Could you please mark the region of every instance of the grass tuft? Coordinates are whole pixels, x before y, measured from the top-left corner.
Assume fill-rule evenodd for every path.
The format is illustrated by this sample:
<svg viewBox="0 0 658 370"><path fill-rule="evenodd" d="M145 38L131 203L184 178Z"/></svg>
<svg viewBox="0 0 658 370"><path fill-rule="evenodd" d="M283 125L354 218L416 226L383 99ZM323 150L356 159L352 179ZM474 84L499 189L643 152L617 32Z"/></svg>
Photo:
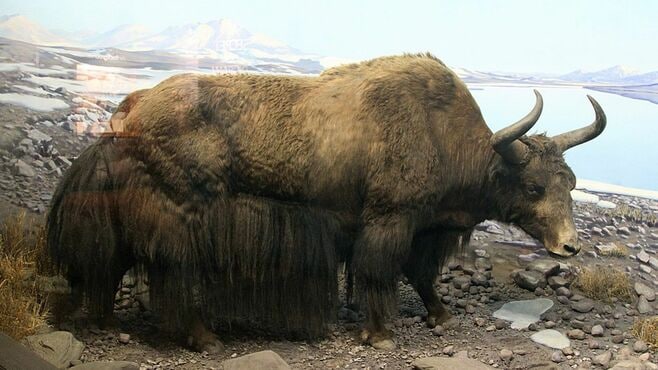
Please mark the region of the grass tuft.
<svg viewBox="0 0 658 370"><path fill-rule="evenodd" d="M644 341L652 346L658 346L658 316L654 316L648 318L636 320L633 325L631 332L635 337Z"/></svg>
<svg viewBox="0 0 658 370"><path fill-rule="evenodd" d="M600 256L611 257L617 257L619 258L628 257L630 253L628 248L625 246L619 245L615 243L615 248L606 249L604 250L599 253Z"/></svg>
<svg viewBox="0 0 658 370"><path fill-rule="evenodd" d="M0 227L0 331L18 340L33 333L44 323L48 312L44 296L40 292L36 283L36 272L48 270L49 265L45 256L45 232L43 227L37 226L32 222L27 222L25 213L20 213L7 219Z"/></svg>
<svg viewBox="0 0 658 370"><path fill-rule="evenodd" d="M577 276L574 282L574 286L583 292L583 294L593 299L610 302L615 298L624 302L631 302L633 298L631 282L627 274L623 272L600 266L593 268L584 268Z"/></svg>

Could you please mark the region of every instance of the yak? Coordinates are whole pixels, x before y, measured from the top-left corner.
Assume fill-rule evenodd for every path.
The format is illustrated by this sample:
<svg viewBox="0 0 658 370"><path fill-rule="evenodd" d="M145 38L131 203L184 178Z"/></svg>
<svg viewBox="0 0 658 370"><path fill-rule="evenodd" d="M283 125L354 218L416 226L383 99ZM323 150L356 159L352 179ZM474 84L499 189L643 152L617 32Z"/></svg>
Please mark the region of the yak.
<svg viewBox="0 0 658 370"><path fill-rule="evenodd" d="M243 322L270 330L311 337L320 335L336 314L339 270L345 263L353 277L358 300L367 310L361 339L377 348L394 348L393 335L384 327L395 303L397 280L404 274L426 305L428 325L434 326L450 318L432 285L446 259L468 240L473 226L487 219L516 224L542 243L552 256L568 257L579 253L578 236L573 220L570 192L575 186L575 176L563 158L563 151L597 137L605 128L606 118L599 104L589 96L597 118L592 124L557 136L525 135L539 118L544 102L536 90L536 105L527 116L493 134L465 84L440 60L429 54L406 54L334 67L314 77L244 74L176 75L149 89L132 93L120 104L111 121L115 131L85 149L62 178L53 197L47 221L48 253L70 283L74 303L86 302L91 315L104 321L112 315L114 297L123 275L133 267L148 279L152 306L172 328L189 337L189 345L198 350L218 351L222 345L213 331L220 325Z"/></svg>

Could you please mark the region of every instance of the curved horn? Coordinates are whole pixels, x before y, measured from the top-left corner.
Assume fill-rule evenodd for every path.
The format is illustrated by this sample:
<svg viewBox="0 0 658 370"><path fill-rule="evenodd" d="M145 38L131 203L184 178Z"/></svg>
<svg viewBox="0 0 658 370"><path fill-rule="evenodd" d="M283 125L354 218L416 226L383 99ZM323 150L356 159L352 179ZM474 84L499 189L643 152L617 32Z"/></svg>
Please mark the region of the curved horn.
<svg viewBox="0 0 658 370"><path fill-rule="evenodd" d="M543 99L541 95L537 90L533 90L536 97L536 102L534 108L523 118L515 123L496 132L491 138L491 143L495 151L503 157L508 162L516 164L522 163L527 153L527 146L517 139L530 130L540 117L543 107Z"/></svg>
<svg viewBox="0 0 658 370"><path fill-rule="evenodd" d="M578 145L593 139L600 135L603 131L605 129L607 120L604 112L598 102L592 97L592 96L587 95L595 111L595 119L593 123L585 127L564 133L553 137L553 140L560 150L562 152L563 152L574 146Z"/></svg>

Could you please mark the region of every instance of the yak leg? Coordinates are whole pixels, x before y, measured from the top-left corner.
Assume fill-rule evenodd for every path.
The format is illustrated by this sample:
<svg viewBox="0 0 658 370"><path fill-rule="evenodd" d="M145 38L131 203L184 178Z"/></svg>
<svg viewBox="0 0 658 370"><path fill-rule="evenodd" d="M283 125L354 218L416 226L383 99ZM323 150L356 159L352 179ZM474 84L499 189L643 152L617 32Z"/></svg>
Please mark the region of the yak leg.
<svg viewBox="0 0 658 370"><path fill-rule="evenodd" d="M430 230L421 232L414 236L411 252L403 268L404 273L421 298L428 312L427 321L427 325L432 328L449 320L452 316L445 308L441 302L434 288L434 282L438 274L440 267L452 251L459 241L459 237L456 233L443 230Z"/></svg>
<svg viewBox="0 0 658 370"><path fill-rule="evenodd" d="M367 322L361 335L361 339L376 348L390 350L395 348L395 344L392 339L392 334L385 326L386 320L392 310L396 310L397 279L401 269L400 261L408 254L413 234L408 219L401 216L393 215L381 220L375 220L364 227L355 245L353 264L356 282L359 294L365 300L367 307Z"/></svg>
<svg viewBox="0 0 658 370"><path fill-rule="evenodd" d="M198 352L206 352L210 354L217 354L223 351L224 346L215 333L208 329L201 319L199 315L196 315L192 320L189 330L189 335L187 339L188 345Z"/></svg>

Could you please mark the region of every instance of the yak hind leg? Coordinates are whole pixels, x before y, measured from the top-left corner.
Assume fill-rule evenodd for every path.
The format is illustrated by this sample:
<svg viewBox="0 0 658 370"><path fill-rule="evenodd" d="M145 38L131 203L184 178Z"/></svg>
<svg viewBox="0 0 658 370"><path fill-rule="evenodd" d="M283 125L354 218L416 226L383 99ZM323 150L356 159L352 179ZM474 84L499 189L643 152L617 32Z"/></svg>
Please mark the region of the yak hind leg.
<svg viewBox="0 0 658 370"><path fill-rule="evenodd" d="M422 300L428 312L426 323L428 327L433 328L440 324L453 327L456 323L450 313L442 304L434 287L434 283L441 267L450 255L460 248L461 242L465 236L464 232L433 229L420 232L414 236L410 255L403 267L404 274L417 292Z"/></svg>
<svg viewBox="0 0 658 370"><path fill-rule="evenodd" d="M358 294L361 299L365 301L367 309L367 321L361 335L361 340L378 349L391 350L395 348L395 344L392 338L392 332L384 326L392 311L396 310L397 280L401 270L400 260L408 254L413 234L409 220L403 216L393 215L380 220L375 220L364 227L355 245L355 251L353 263Z"/></svg>
<svg viewBox="0 0 658 370"><path fill-rule="evenodd" d="M187 342L188 346L194 350L200 352L206 352L210 354L217 354L223 352L224 348L223 343L219 340L218 336L207 327L200 318L199 316L193 317L193 319L189 327Z"/></svg>

